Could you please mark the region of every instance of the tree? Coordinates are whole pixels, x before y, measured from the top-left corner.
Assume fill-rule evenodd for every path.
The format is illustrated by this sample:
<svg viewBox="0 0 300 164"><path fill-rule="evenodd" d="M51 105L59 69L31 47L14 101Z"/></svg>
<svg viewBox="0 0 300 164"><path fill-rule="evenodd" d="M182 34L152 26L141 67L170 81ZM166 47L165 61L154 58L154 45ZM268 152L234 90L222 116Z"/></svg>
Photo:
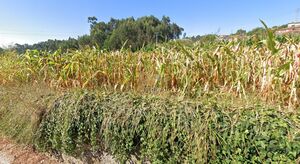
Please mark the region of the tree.
<svg viewBox="0 0 300 164"><path fill-rule="evenodd" d="M247 34L246 30L240 29L238 31L237 29L236 35L246 35Z"/></svg>
<svg viewBox="0 0 300 164"><path fill-rule="evenodd" d="M182 33L183 29L176 24L171 22L170 18L164 15L161 20L160 20L153 16L146 16L136 19L136 20L132 17L127 18L118 20L118 19L111 18L109 22L95 22L96 18L89 18L89 22L93 23L91 24L90 34L94 44L95 44L102 48L106 48L111 50L120 49L126 41L125 48L129 48L132 50L137 50L145 45L152 44L156 42L162 42L167 41L173 39L178 39Z"/></svg>
<svg viewBox="0 0 300 164"><path fill-rule="evenodd" d="M174 39L178 39L182 33L183 30L184 32L184 29L178 26L178 25L174 23L171 25L171 29L173 33L171 34L173 35L172 38Z"/></svg>
<svg viewBox="0 0 300 164"><path fill-rule="evenodd" d="M265 35L265 29L261 27L257 27L259 28L255 28L247 33L247 35L254 36L256 36L261 37Z"/></svg>
<svg viewBox="0 0 300 164"><path fill-rule="evenodd" d="M183 34L183 39L187 38L186 37L186 33Z"/></svg>
<svg viewBox="0 0 300 164"><path fill-rule="evenodd" d="M79 47L92 46L92 40L90 36L91 35L84 35L77 38Z"/></svg>
<svg viewBox="0 0 300 164"><path fill-rule="evenodd" d="M92 17L88 17L88 23L90 23L90 28L94 28L92 27L97 23L98 19L94 16Z"/></svg>
<svg viewBox="0 0 300 164"><path fill-rule="evenodd" d="M106 40L111 33L111 31L109 29L108 25L104 22L99 22L92 25L91 26L92 28L90 30L90 35L92 39L92 43L95 45L100 46L98 47L103 47L104 45L105 40Z"/></svg>

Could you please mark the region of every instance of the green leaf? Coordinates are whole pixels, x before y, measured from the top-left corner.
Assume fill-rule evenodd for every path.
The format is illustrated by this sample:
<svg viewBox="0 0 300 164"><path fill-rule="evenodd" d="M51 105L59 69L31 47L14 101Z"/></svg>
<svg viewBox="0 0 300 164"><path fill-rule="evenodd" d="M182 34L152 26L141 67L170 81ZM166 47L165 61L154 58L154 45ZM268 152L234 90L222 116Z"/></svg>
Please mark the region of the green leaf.
<svg viewBox="0 0 300 164"><path fill-rule="evenodd" d="M262 20L259 21L263 24L263 25L267 33L267 38L268 36L267 41L267 45L268 49L273 53L271 54L274 54L278 52L278 48L277 50L275 46L276 45L275 41L275 37L273 31L270 29L268 27L264 21Z"/></svg>

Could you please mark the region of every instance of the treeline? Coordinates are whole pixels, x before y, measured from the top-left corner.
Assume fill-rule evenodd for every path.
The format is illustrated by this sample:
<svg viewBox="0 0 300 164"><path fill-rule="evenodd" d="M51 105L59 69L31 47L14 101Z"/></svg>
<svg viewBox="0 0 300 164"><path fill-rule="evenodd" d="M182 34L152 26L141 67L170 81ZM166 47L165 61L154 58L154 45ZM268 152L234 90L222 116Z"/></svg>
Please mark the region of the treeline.
<svg viewBox="0 0 300 164"><path fill-rule="evenodd" d="M88 21L90 24L90 34L81 36L76 39L74 38L70 38L67 40L50 40L31 45L25 44L24 45L18 44L15 45L15 49L20 53L26 52L26 49L34 49L50 51L54 51L58 49L66 50L69 49L78 49L87 46L95 46L104 49L110 50L114 50L121 49L122 47L130 49L134 51L139 49L145 46L149 46L174 39L178 39L182 33L184 29L171 21L169 17L163 16L161 20L153 16L145 16L136 19L132 17L124 19L117 19L111 18L109 22L98 21L97 17L89 17Z"/></svg>
<svg viewBox="0 0 300 164"><path fill-rule="evenodd" d="M67 40L53 40L49 39L48 41L40 42L32 45L26 44L15 44L14 49L19 53L23 53L28 49L32 50L35 49L40 50L51 51L52 52L56 50L61 49L64 51L68 49L78 49L80 46L79 41L80 37L77 38L79 39L70 38Z"/></svg>
<svg viewBox="0 0 300 164"><path fill-rule="evenodd" d="M236 32L229 35L221 35L215 34L199 35L185 38L195 42L195 41L206 42L213 42L217 40L215 39L222 38L220 39L237 38L243 38L250 37L257 38L258 40L266 37L266 32L265 28L261 27L257 27L249 31L247 31L243 29L238 29ZM271 29L274 31L282 29L287 27L287 24L283 24L285 25L277 26L273 26ZM282 38L281 36L277 36L279 37L275 37L278 39Z"/></svg>

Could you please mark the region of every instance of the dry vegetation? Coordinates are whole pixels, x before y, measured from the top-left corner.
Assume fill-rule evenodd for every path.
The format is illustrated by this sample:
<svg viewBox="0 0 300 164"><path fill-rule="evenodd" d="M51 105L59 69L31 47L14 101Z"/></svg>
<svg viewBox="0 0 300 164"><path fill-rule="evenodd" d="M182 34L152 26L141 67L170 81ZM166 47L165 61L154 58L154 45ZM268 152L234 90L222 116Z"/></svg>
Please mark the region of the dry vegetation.
<svg viewBox="0 0 300 164"><path fill-rule="evenodd" d="M59 50L52 53L36 51L27 51L23 56L18 56L9 54L1 57L0 75L2 83L21 82L35 82L42 81L54 88L71 88L75 87L84 88L100 88L108 90L123 91L137 91L150 93L169 92L189 97L197 97L202 95L211 91L215 91L234 94L241 97L246 97L252 95L258 96L270 102L280 103L281 106L287 106L291 109L299 106L298 78L300 62L299 44L290 39L284 43L276 42L269 48L270 40L263 40L247 45L246 42L236 41L227 41L215 43L203 46L198 43L191 47L185 46L175 42L158 48L151 52L147 52L139 51L134 53L123 50L115 52L106 52L96 49L87 49L62 53Z"/></svg>

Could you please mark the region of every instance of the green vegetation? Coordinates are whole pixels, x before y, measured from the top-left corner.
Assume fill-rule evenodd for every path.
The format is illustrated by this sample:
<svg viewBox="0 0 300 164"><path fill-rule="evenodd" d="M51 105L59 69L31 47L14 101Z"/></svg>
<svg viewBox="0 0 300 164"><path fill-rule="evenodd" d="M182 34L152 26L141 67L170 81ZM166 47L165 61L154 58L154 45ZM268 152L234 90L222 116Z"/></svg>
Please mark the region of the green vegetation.
<svg viewBox="0 0 300 164"><path fill-rule="evenodd" d="M176 24L171 22L170 18L165 16L160 20L153 16L146 16L137 19L131 18L124 19L118 20L112 18L108 23L102 22L97 22L97 18L93 17L89 17L89 21L91 24L91 32L92 42L102 48L111 50L115 50L123 48L129 48L132 50L137 50L141 48L146 45L150 45L159 42L168 41L172 39L178 39L181 34L183 29Z"/></svg>
<svg viewBox="0 0 300 164"><path fill-rule="evenodd" d="M261 106L254 100L248 104L237 104L237 98L233 98L233 104L227 101L229 97L216 94L216 100L209 95L202 97L201 101L186 100L173 96L166 98L148 95L140 96L136 94L92 91L74 91L64 94L56 99L59 94L51 91L42 85L9 86L5 85L1 89L0 128L1 134L12 137L22 143L33 144L40 150L64 152L78 156L85 152L99 152L104 151L112 153L119 161L129 160L134 154L141 161L150 161L154 163L191 162L201 163L205 162L210 163L229 161L244 162L263 162L272 161L291 162L299 159L300 115L296 112L290 113L280 112L272 107ZM258 105L251 105L254 101Z"/></svg>
<svg viewBox="0 0 300 164"><path fill-rule="evenodd" d="M105 150L110 152L121 161L129 160L132 155L137 155L141 161L150 161L154 163L226 163L235 162L250 163L273 162L291 162L296 160L300 153L300 129L299 125L300 115L296 113L287 115L272 109L256 106L250 108L230 109L213 104L187 101L177 101L149 96L138 96L126 93L116 94L107 94L83 91L67 94L56 100L49 113L42 122L37 134L37 146L43 149L52 149L70 153L80 154L80 151L92 150L97 151Z"/></svg>

